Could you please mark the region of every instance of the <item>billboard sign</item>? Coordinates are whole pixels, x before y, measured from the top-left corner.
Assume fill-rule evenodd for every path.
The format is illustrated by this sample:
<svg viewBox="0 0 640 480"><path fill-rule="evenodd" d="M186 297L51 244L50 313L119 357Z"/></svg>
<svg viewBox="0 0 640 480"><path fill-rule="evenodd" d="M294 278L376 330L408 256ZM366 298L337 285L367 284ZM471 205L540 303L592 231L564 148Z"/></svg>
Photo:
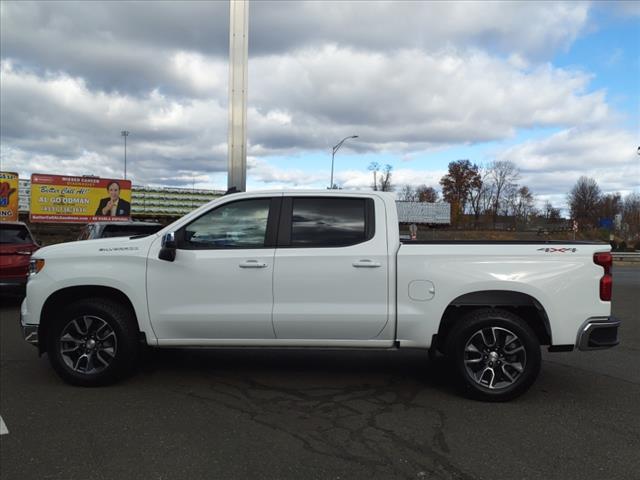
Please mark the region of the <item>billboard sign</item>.
<svg viewBox="0 0 640 480"><path fill-rule="evenodd" d="M35 174L31 175L31 197L30 222L71 223L84 223L98 221L130 221L131 209L131 181L116 179L107 179L90 176L69 176Z"/></svg>
<svg viewBox="0 0 640 480"><path fill-rule="evenodd" d="M18 221L19 178L18 174L13 172L0 172L0 221Z"/></svg>

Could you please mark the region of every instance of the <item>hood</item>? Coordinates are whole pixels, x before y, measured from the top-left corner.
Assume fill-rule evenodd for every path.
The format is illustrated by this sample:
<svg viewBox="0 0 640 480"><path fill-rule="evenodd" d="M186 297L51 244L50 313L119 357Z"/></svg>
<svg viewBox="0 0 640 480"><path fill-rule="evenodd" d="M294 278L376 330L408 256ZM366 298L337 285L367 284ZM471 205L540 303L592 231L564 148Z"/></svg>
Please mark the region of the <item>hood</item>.
<svg viewBox="0 0 640 480"><path fill-rule="evenodd" d="M45 247L39 249L35 255L38 258L74 258L95 256L104 254L106 252L129 252L134 254L145 253L158 235L150 235L142 238L117 237L89 240L76 241L57 244Z"/></svg>

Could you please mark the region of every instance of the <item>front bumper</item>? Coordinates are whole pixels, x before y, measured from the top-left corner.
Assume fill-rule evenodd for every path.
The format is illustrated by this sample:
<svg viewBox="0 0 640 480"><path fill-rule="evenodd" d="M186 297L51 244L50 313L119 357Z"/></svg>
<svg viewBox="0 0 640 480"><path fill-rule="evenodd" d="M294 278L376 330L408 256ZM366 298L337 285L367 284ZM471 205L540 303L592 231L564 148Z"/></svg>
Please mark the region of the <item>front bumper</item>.
<svg viewBox="0 0 640 480"><path fill-rule="evenodd" d="M38 347L38 325L21 325L24 340L29 343L37 347Z"/></svg>
<svg viewBox="0 0 640 480"><path fill-rule="evenodd" d="M39 346L38 341L38 333L39 325L27 323L29 318L26 300L25 298L22 303L20 311L20 325L22 332L24 340L29 343L37 347Z"/></svg>
<svg viewBox="0 0 640 480"><path fill-rule="evenodd" d="M586 320L581 327L578 333L577 341L576 345L579 350L593 350L610 348L619 344L618 331L621 321L614 317L594 317Z"/></svg>

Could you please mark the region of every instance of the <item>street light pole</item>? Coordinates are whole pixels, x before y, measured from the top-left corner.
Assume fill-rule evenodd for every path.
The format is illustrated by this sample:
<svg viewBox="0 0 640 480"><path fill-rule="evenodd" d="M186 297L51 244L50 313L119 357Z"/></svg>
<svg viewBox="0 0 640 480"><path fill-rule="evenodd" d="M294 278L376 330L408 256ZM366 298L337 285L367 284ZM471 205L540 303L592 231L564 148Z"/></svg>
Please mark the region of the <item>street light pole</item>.
<svg viewBox="0 0 640 480"><path fill-rule="evenodd" d="M332 158L331 171L330 184L329 189L333 189L334 187L334 161L335 155L337 152L341 147L346 140L351 139L358 138L358 135L351 135L353 136L348 136L342 139L339 143L332 147Z"/></svg>
<svg viewBox="0 0 640 480"><path fill-rule="evenodd" d="M128 178L127 177L127 153L126 155L127 136L131 133L128 131L125 130L121 131L121 134L124 138L124 179Z"/></svg>

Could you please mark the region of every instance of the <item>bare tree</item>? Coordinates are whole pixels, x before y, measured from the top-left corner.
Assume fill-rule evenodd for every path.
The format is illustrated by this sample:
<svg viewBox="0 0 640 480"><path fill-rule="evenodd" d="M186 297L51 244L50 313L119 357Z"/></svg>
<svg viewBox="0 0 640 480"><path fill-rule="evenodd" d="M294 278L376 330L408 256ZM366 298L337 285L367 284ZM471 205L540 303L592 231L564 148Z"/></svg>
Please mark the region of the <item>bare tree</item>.
<svg viewBox="0 0 640 480"><path fill-rule="evenodd" d="M515 164L510 161L493 161L488 168L488 175L493 185L493 220L495 224L501 205L509 194L513 194L513 188L519 178L519 173Z"/></svg>
<svg viewBox="0 0 640 480"><path fill-rule="evenodd" d="M521 220L526 224L530 216L534 209L535 202L533 194L527 186L522 186L522 187L515 189L515 194L513 197L512 209L515 221Z"/></svg>
<svg viewBox="0 0 640 480"><path fill-rule="evenodd" d="M485 214L492 211L494 203L494 198L495 186L491 182L484 180L483 187L483 192L479 199L480 205L480 209L481 213Z"/></svg>
<svg viewBox="0 0 640 480"><path fill-rule="evenodd" d="M622 216L622 221L626 226L630 235L636 235L640 234L640 194L635 192L627 195L624 200Z"/></svg>
<svg viewBox="0 0 640 480"><path fill-rule="evenodd" d="M499 214L506 217L514 214L514 206L517 202L518 192L518 185L511 183L506 185L503 189L502 194L502 200L499 205Z"/></svg>
<svg viewBox="0 0 640 480"><path fill-rule="evenodd" d="M595 179L584 176L581 176L578 180L568 195L567 199L570 209L572 219L578 222L580 227L597 226L598 212L602 196L601 191Z"/></svg>
<svg viewBox="0 0 640 480"><path fill-rule="evenodd" d="M404 185L401 189L398 195L398 199L401 201L410 201L414 202L418 200L418 195L415 189L410 185Z"/></svg>
<svg viewBox="0 0 640 480"><path fill-rule="evenodd" d="M555 208L549 200L547 200L544 205L542 213L544 219L548 222L553 222L558 221L561 217L560 210L559 208Z"/></svg>
<svg viewBox="0 0 640 480"><path fill-rule="evenodd" d="M434 203L439 201L439 192L432 187L425 185L421 185L416 188L417 199L419 202L423 202Z"/></svg>
<svg viewBox="0 0 640 480"><path fill-rule="evenodd" d="M468 204L470 208L470 212L474 215L475 220L478 220L480 216L487 208L487 204L490 204L491 199L487 198L490 194L491 189L486 180L488 173L481 167L479 167L479 179L471 184L468 195Z"/></svg>
<svg viewBox="0 0 640 480"><path fill-rule="evenodd" d="M391 182L392 172L393 167L387 163L381 173L379 181L379 186L378 190L385 192L393 191L393 187Z"/></svg>
<svg viewBox="0 0 640 480"><path fill-rule="evenodd" d="M373 172L373 182L372 186L374 191L378 191L377 174L380 169L380 165L379 163L374 161L369 164L368 169L368 170Z"/></svg>

